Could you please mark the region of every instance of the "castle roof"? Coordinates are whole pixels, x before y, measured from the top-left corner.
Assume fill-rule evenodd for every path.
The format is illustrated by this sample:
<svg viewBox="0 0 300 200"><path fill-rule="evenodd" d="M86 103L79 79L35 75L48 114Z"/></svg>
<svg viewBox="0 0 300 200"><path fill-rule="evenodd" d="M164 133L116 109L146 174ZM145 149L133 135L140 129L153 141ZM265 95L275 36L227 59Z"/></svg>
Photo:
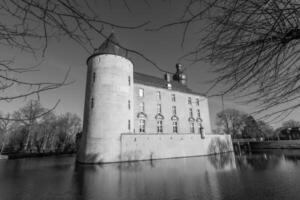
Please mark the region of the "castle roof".
<svg viewBox="0 0 300 200"><path fill-rule="evenodd" d="M134 82L136 83L159 88L164 88L164 89L168 88L166 86L168 82L165 79L157 77L144 74L136 72L134 72ZM193 94L202 96L206 96L207 95L203 94L196 92L193 91L185 85L182 84L176 81L171 81L172 89L172 90L181 92Z"/></svg>
<svg viewBox="0 0 300 200"><path fill-rule="evenodd" d="M95 50L94 55L97 54L111 54L118 55L123 57L127 57L127 54L125 49L119 46L120 45L117 38L114 33L111 33L107 39L101 44L99 48Z"/></svg>

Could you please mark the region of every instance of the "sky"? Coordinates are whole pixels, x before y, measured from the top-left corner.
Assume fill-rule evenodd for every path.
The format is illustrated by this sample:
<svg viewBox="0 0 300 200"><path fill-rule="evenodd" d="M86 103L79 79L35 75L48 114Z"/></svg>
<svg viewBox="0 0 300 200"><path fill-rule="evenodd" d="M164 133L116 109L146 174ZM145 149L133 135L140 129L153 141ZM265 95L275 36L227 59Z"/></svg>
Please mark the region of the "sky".
<svg viewBox="0 0 300 200"><path fill-rule="evenodd" d="M127 2L131 11L128 10L121 1L102 1L96 4L95 8L101 17L112 22L124 25L135 25L150 21L152 22L145 27L135 30L127 30L113 29L106 27L105 34L109 35L113 31L117 36L122 45L140 52L156 63L163 69L168 71L175 72L175 65L181 56L189 50L195 42L197 37L197 29L201 29L201 27L191 31L187 38L185 45L181 48L182 26L168 28L158 31L147 31L148 28L153 28L180 18L183 11L183 1L153 1L149 7L144 1L131 0ZM85 92L86 70L86 58L91 55L76 43L67 38L61 38L58 40L50 40L48 48L44 57L35 56L28 54L16 49L0 46L2 57L14 57L16 61L16 65L23 66L30 66L40 63L40 70L15 76L17 76L24 80L39 81L62 81L69 68L70 72L68 79L72 84L64 86L55 90L45 92L41 96L41 101L44 107L51 108L59 100L61 100L55 111L57 114L68 112L77 113L81 118L83 115L83 109ZM188 86L193 90L200 93L205 93L211 85L208 81L214 80L217 76L211 72L212 65L202 62L191 65L188 61L180 61L187 68ZM159 77L163 77L163 73L158 70L152 65L140 57L131 55L134 65L134 71ZM250 113L255 110L255 105L243 105L237 104L234 98L229 96L224 98L224 104L225 108L235 108ZM222 111L222 103L219 97L209 98L209 103L211 123L214 128L216 113ZM0 102L1 110L3 113L12 112L25 104L28 99L21 99L10 102ZM300 113L298 109L284 120L299 119ZM94 45L99 47L104 40L96 40ZM18 87L9 92L16 93L20 92ZM280 126L281 122L270 124L276 127Z"/></svg>

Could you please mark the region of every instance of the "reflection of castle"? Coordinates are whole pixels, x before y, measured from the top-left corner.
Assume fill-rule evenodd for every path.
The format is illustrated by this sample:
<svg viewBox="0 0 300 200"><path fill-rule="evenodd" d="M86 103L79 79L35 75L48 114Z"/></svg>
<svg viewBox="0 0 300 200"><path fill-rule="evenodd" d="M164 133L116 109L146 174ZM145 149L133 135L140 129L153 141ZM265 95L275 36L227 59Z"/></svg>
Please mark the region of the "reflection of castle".
<svg viewBox="0 0 300 200"><path fill-rule="evenodd" d="M207 98L200 94L191 91L186 85L186 76L183 72L180 64L176 65L176 72L171 80L170 74L166 74L164 79L133 72L133 63L126 58L127 52L119 47L115 36L112 33L109 38L103 43L87 61L88 66L84 118L84 129L78 156L79 162L112 162L186 156L207 154L208 147L211 136L205 136L205 133L210 133L211 131ZM221 137L228 139L224 136Z"/></svg>

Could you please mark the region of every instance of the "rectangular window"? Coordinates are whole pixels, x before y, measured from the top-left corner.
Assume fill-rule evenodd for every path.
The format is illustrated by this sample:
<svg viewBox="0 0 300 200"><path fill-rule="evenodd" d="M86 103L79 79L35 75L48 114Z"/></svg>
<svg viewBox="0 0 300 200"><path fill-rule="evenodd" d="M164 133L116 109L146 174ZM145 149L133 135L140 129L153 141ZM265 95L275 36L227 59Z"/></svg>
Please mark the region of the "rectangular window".
<svg viewBox="0 0 300 200"><path fill-rule="evenodd" d="M175 94L172 94L172 102L175 102L176 100Z"/></svg>
<svg viewBox="0 0 300 200"><path fill-rule="evenodd" d="M128 120L128 130L132 129L131 128L130 120Z"/></svg>
<svg viewBox="0 0 300 200"><path fill-rule="evenodd" d="M128 77L128 84L130 87L131 83L131 79L129 75Z"/></svg>
<svg viewBox="0 0 300 200"><path fill-rule="evenodd" d="M139 97L144 97L144 89L140 88L139 89Z"/></svg>
<svg viewBox="0 0 300 200"><path fill-rule="evenodd" d="M173 133L178 133L178 125L177 121L173 121Z"/></svg>
<svg viewBox="0 0 300 200"><path fill-rule="evenodd" d="M144 119L140 119L139 122L139 132L141 133L145 133L145 120Z"/></svg>
<svg viewBox="0 0 300 200"><path fill-rule="evenodd" d="M91 108L95 107L94 106L94 98L91 98Z"/></svg>
<svg viewBox="0 0 300 200"><path fill-rule="evenodd" d="M157 100L161 100L161 92L159 91L156 92L157 96Z"/></svg>
<svg viewBox="0 0 300 200"><path fill-rule="evenodd" d="M195 132L194 126L194 122L191 122L190 125L190 132L193 133Z"/></svg>
<svg viewBox="0 0 300 200"><path fill-rule="evenodd" d="M145 106L144 102L140 102L139 108L140 106L140 112L145 112Z"/></svg>
<svg viewBox="0 0 300 200"><path fill-rule="evenodd" d="M157 104L157 113L161 113L161 104Z"/></svg>
<svg viewBox="0 0 300 200"><path fill-rule="evenodd" d="M162 120L158 120L157 123L157 131L158 133L162 133L163 131L163 127Z"/></svg>
<svg viewBox="0 0 300 200"><path fill-rule="evenodd" d="M199 98L196 98L196 105L199 106L200 104L200 102Z"/></svg>
<svg viewBox="0 0 300 200"><path fill-rule="evenodd" d="M94 71L93 73L93 84L95 81L96 77L96 73Z"/></svg>
<svg viewBox="0 0 300 200"><path fill-rule="evenodd" d="M130 111L131 107L131 103L129 99L128 101L128 108Z"/></svg>
<svg viewBox="0 0 300 200"><path fill-rule="evenodd" d="M192 108L189 108L189 116L192 117L193 117L193 113Z"/></svg>
<svg viewBox="0 0 300 200"><path fill-rule="evenodd" d="M172 114L175 115L176 115L176 106L172 106Z"/></svg>
<svg viewBox="0 0 300 200"><path fill-rule="evenodd" d="M200 109L197 109L197 117L200 118L201 118L200 111Z"/></svg>
<svg viewBox="0 0 300 200"><path fill-rule="evenodd" d="M188 97L188 104L192 105L190 104L192 104L191 97Z"/></svg>

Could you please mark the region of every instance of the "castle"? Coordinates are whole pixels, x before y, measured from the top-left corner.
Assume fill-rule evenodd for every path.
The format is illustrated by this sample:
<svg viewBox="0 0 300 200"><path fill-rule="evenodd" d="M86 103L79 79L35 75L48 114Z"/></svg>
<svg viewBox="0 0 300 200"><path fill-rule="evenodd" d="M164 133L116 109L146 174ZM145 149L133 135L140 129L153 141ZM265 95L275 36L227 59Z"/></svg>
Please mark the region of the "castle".
<svg viewBox="0 0 300 200"><path fill-rule="evenodd" d="M207 98L203 95L193 91L187 87L187 79L180 64L176 64L176 71L173 76L165 74L164 79L133 72L133 64L127 57L127 52L118 46L118 42L114 34L111 34L107 40L87 59L88 68L87 73L86 91L84 111L84 123L83 132L77 157L78 161L84 163L104 163L168 158L195 156L232 151L232 145L230 136L224 135L212 135Z"/></svg>

